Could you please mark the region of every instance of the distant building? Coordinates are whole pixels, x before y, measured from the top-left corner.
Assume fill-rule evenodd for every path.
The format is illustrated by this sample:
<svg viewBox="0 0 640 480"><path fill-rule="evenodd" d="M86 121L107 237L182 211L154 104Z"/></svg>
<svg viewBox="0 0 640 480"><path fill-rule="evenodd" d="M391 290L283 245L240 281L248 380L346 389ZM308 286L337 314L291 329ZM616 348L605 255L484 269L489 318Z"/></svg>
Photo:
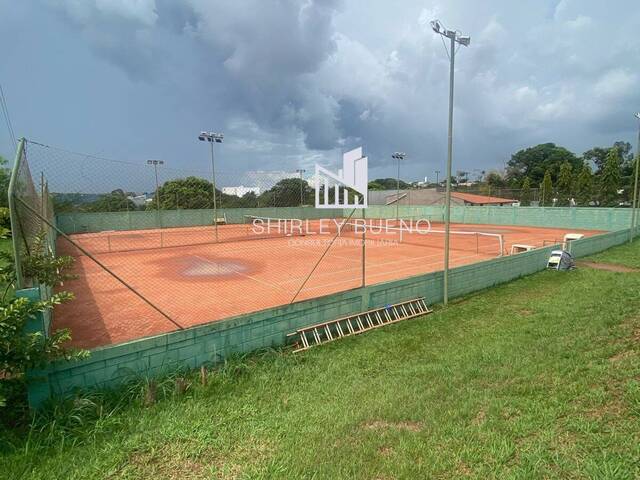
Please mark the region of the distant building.
<svg viewBox="0 0 640 480"><path fill-rule="evenodd" d="M130 195L126 198L131 201L138 207L144 206L146 202L153 201L153 195L149 198L148 199L147 194L143 194L139 195Z"/></svg>
<svg viewBox="0 0 640 480"><path fill-rule="evenodd" d="M242 197L248 193L253 193L256 195L260 195L260 187L247 187L240 185L242 186L223 187L222 191L224 194L231 195L239 197Z"/></svg>

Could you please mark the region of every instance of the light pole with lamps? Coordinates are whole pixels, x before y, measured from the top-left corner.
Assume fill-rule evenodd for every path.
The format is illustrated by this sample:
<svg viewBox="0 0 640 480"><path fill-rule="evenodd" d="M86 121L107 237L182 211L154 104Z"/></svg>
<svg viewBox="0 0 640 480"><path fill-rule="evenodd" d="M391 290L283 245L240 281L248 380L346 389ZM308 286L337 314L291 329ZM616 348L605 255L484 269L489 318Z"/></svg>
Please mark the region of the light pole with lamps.
<svg viewBox="0 0 640 480"><path fill-rule="evenodd" d="M160 228L159 216L160 204L158 170L158 165L164 165L164 161L160 160L147 160L147 165L153 165L155 174L155 183L156 187L155 191L156 201L156 222Z"/></svg>
<svg viewBox="0 0 640 480"><path fill-rule="evenodd" d="M397 178L396 201L396 221L399 222L399 210L400 192L399 194L400 188L400 160L404 160L407 155L403 152L396 152L391 155L393 159L397 160Z"/></svg>
<svg viewBox="0 0 640 480"><path fill-rule="evenodd" d="M302 207L304 203L303 188L303 174L307 171L304 169L297 169L296 172L299 173L300 179L300 206Z"/></svg>
<svg viewBox="0 0 640 480"><path fill-rule="evenodd" d="M213 203L214 217L215 241L218 242L218 222L217 211L216 190L215 167L214 152L213 143L222 143L224 136L225 135L221 133L209 132L202 131L197 138L201 141L208 141L211 145L211 154L212 176Z"/></svg>
<svg viewBox="0 0 640 480"><path fill-rule="evenodd" d="M450 65L449 96L448 144L447 155L446 182L445 205L445 250L444 263L443 286L443 302L445 306L448 304L448 284L449 262L450 211L451 193L452 148L453 138L453 109L454 87L454 69L455 63L456 43L463 46L470 46L470 37L463 35L456 31L445 29L438 19L430 22L434 32L450 40L450 49L449 53Z"/></svg>

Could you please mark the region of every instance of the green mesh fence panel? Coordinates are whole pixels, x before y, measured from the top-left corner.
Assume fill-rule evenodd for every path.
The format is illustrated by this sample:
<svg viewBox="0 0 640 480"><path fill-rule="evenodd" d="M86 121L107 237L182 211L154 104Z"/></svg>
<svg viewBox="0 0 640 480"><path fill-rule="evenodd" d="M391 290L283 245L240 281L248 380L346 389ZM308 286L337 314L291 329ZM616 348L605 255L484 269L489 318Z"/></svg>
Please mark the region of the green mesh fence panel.
<svg viewBox="0 0 640 480"><path fill-rule="evenodd" d="M23 275L23 259L35 253L37 248L47 248L51 253L55 253L55 236L51 228L42 219L53 222L54 215L48 188L43 176L33 178L28 159L28 143L21 141L14 166L9 191L12 218L14 253L16 265L19 271L17 288L34 286L34 279ZM38 247L36 240L39 236L43 236L44 243Z"/></svg>
<svg viewBox="0 0 640 480"><path fill-rule="evenodd" d="M567 207L523 207L501 206L451 206L451 221L455 223L475 224L532 226L601 230L613 231L629 228L631 217L631 210L623 208ZM435 222L442 222L444 206L413 206L411 207L400 207L400 218L428 218ZM372 206L366 209L366 218L396 218L396 206Z"/></svg>

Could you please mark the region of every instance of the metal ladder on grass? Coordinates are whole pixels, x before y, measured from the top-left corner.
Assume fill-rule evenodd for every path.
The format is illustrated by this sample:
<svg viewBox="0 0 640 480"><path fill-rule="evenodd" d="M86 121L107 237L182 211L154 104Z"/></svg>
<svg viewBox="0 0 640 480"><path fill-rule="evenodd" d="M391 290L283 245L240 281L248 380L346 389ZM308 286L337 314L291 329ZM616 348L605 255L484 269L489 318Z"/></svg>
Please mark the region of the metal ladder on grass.
<svg viewBox="0 0 640 480"><path fill-rule="evenodd" d="M345 337L358 334L403 320L427 314L433 312L426 305L424 297L418 298L352 315L334 320L305 327L287 335L289 337L298 336L293 353L301 351Z"/></svg>

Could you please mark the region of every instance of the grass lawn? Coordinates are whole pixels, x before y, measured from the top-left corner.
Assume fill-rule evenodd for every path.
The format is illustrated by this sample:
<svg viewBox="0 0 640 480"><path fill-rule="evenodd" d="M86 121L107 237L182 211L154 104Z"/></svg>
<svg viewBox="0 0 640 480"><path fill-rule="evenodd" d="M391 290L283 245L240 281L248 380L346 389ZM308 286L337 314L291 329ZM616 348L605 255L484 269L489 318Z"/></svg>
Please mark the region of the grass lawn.
<svg viewBox="0 0 640 480"><path fill-rule="evenodd" d="M171 394L153 406L143 407L139 395L114 408L113 398L96 414L98 399L78 401L71 413L54 415L55 422L43 423L27 437L6 431L0 438L0 477L16 479L108 478L112 479L299 478L362 479L481 478L571 478L620 479L640 478L640 274L581 269L569 273L544 272L454 302L448 309L296 355L273 352L235 360L209 376L208 386L201 386L194 375L185 394ZM621 262L640 257L640 242L607 253Z"/></svg>
<svg viewBox="0 0 640 480"><path fill-rule="evenodd" d="M610 249L590 257L589 259L597 262L617 264L635 268L640 268L640 238L636 238L632 244L627 244L614 249Z"/></svg>

